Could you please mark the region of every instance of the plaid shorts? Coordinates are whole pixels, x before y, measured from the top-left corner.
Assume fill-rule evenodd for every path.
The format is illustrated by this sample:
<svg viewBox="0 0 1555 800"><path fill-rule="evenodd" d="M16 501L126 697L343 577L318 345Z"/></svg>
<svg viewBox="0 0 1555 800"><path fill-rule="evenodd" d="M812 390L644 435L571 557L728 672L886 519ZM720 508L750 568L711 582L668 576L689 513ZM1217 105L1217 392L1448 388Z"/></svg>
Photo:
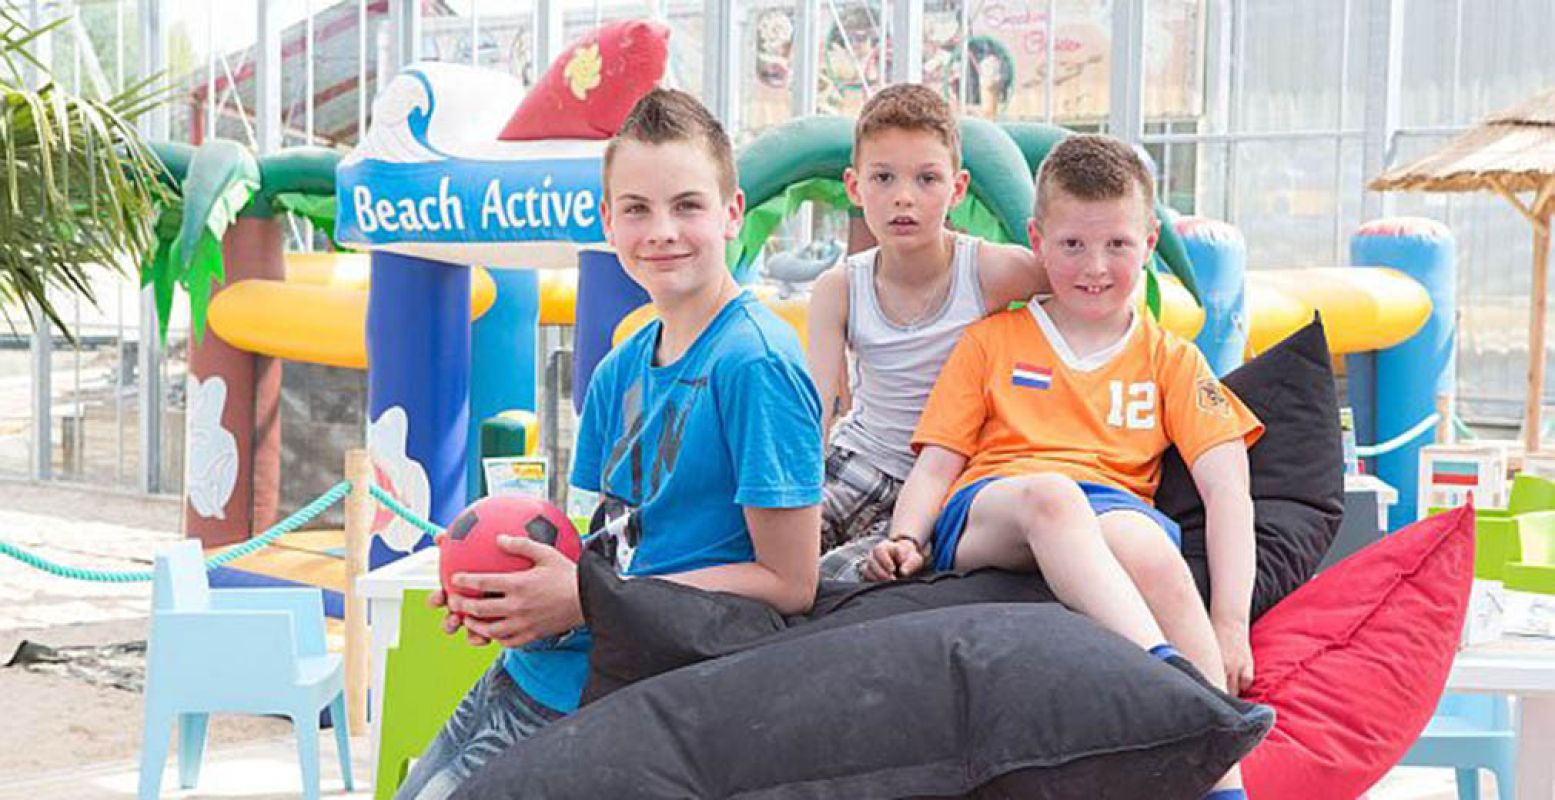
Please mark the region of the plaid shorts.
<svg viewBox="0 0 1555 800"><path fill-rule="evenodd" d="M859 569L875 544L886 536L902 481L879 470L853 451L833 446L828 448L825 461L826 479L823 487L821 579L861 581Z"/></svg>

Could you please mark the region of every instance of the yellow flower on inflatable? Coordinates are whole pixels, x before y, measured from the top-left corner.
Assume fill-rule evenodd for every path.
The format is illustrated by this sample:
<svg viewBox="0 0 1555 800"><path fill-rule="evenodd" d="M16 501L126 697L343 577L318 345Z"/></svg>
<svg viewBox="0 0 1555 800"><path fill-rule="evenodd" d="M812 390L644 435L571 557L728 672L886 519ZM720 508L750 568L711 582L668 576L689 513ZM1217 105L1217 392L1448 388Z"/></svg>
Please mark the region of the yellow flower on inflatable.
<svg viewBox="0 0 1555 800"><path fill-rule="evenodd" d="M585 99L588 92L600 85L602 61L600 55L598 42L585 47L578 48L563 70L573 95L580 100Z"/></svg>

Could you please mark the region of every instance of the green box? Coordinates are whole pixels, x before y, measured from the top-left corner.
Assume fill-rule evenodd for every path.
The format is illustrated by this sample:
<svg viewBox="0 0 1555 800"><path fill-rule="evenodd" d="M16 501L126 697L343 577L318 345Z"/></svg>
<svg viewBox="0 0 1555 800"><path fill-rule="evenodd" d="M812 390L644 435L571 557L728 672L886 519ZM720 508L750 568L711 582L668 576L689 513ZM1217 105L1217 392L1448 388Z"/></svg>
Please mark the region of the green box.
<svg viewBox="0 0 1555 800"><path fill-rule="evenodd" d="M1522 549L1518 531L1519 526L1518 517L1505 510L1497 509L1475 509L1475 536L1474 578L1485 580L1503 580L1504 567L1508 563L1522 560ZM1447 510L1433 508L1428 511L1433 516Z"/></svg>

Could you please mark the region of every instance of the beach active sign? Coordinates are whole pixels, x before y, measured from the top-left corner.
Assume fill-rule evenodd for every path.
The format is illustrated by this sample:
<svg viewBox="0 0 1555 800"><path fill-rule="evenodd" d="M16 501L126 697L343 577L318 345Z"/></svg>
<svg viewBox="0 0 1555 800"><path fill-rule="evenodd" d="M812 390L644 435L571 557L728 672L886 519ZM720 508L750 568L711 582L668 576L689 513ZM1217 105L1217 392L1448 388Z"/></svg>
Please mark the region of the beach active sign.
<svg viewBox="0 0 1555 800"><path fill-rule="evenodd" d="M495 161L445 160L417 163L398 163L364 160L342 168L336 236L341 242L369 246L408 241L453 243L470 242L598 242L604 239L598 207L601 195L599 158L499 160Z"/></svg>

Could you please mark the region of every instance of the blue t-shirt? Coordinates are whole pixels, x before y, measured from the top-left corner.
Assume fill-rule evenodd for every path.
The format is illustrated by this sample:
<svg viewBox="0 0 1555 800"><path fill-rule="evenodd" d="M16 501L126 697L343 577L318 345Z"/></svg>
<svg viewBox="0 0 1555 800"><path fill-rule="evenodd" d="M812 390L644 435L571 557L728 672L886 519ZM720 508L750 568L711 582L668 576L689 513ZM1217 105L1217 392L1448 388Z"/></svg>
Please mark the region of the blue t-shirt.
<svg viewBox="0 0 1555 800"><path fill-rule="evenodd" d="M682 357L667 366L653 366L662 323L653 321L605 357L592 375L579 425L570 484L600 494L596 526L622 575L664 575L756 559L742 507L789 508L819 504L823 478L820 402L793 329L745 291L721 310ZM561 638L507 651L505 665L517 684L534 699L565 713L576 709L586 677L590 637L585 627Z"/></svg>

